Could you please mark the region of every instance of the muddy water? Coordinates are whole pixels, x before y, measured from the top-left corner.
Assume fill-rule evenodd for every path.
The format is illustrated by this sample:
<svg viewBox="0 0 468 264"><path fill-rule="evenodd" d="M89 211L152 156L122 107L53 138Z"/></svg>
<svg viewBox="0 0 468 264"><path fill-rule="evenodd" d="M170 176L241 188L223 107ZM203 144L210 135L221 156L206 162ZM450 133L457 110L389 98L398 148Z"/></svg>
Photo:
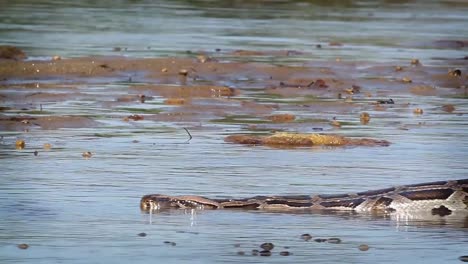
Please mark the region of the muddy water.
<svg viewBox="0 0 468 264"><path fill-rule="evenodd" d="M61 1L2 1L0 13L0 42L23 48L31 59L48 60L51 56L74 57L96 55L121 55L135 57L191 56L186 50L212 52L219 47L217 58L226 61L258 61L310 66L323 65L354 79L373 97L358 94L351 105L340 103L334 94L309 93L296 89L276 91L262 77L254 78L244 73L208 84L228 85L241 91L231 98L217 95L192 97L190 106L164 104L167 96L155 93L143 103L134 98L154 82L165 83L157 76L150 80L132 72L133 79L100 77L81 79L37 77L2 81L1 95L2 117L33 116L32 124L14 123L2 126L0 148L0 263L146 263L151 260L166 263L274 262L307 263L311 262L390 263L400 262L425 263L458 262L458 256L468 255L467 216L421 218L342 214L296 214L232 211L173 211L150 215L140 212L138 203L141 196L148 193L193 194L215 197L245 197L253 195L331 193L353 192L419 182L466 178L468 145L466 129L468 108L465 91L467 65L463 58L468 50L459 43L439 40L459 40L468 35L467 5L461 2L441 1L385 1L381 3L348 1L344 4L296 2L274 2L266 6L249 2L215 6L213 2L171 1L154 4L141 1L100 2L98 6L82 0L69 5ZM275 130L333 133L353 137L369 137L393 142L389 147L311 148L285 149L246 146L224 143L224 136L237 133L270 133ZM428 78L414 70L415 81L444 83L435 90L413 89L395 83L384 67L397 64L408 66L411 58L418 58L425 65L439 65L443 71L457 67L465 74L455 82ZM251 256L251 251L264 242L275 243L271 257ZM299 238L306 232L317 238L340 237L342 244L306 242ZM299 120L285 124L267 121L267 115L293 113ZM347 62L370 62L355 64L361 71L348 73L346 67L324 61L334 61L338 57ZM392 97L397 104L378 108L369 101ZM258 56L242 56L233 50L265 51ZM363 110L372 116L368 125L359 123L359 115ZM47 120L64 115L80 116L79 121ZM276 56L284 50L296 50L303 53L293 56ZM16 139L26 140L26 149L15 150ZM123 120L134 114L145 115L145 120ZM333 116L342 123L340 128L329 126ZM444 111L442 105L455 105L455 112ZM364 252L357 250L360 244L368 244L370 249ZM80 156L87 150L94 154L89 160ZM425 111L421 116L412 112L417 106ZM183 127L187 127L193 137L189 142ZM21 243L30 244L26 251L16 247ZM292 256L280 256L279 251L290 251ZM43 147L47 142L53 146L50 150ZM380 82L382 76L393 81ZM339 41L342 46L328 44Z"/></svg>

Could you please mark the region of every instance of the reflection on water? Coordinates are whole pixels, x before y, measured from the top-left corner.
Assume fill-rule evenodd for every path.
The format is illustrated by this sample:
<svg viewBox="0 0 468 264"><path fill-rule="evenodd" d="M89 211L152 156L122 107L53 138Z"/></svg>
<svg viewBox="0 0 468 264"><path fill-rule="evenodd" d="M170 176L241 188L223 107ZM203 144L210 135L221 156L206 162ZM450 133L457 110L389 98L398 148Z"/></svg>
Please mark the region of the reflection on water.
<svg viewBox="0 0 468 264"><path fill-rule="evenodd" d="M119 108L109 102L108 95L126 95L130 85L125 83L99 85L81 84L74 90L76 95L44 103L44 109L55 115L73 115L92 116L103 125L96 128L72 128L56 130L32 130L26 133L1 131L0 154L0 263L146 263L154 260L166 263L218 263L222 262L255 263L267 261L263 258L251 256L250 252L264 242L273 242L277 248L267 262L282 263L338 262L367 263L423 262L428 263L456 262L459 256L468 254L467 217L457 215L422 220L403 216L380 216L343 213L331 214L297 214L233 211L164 212L149 215L139 212L139 200L142 195L152 193L207 195L212 197L353 192L398 185L440 180L466 178L468 145L466 134L468 105L465 98L450 98L433 96L395 95L399 102L407 102L424 108L427 114L416 118L401 104L384 113L373 111L373 126L351 125L340 132L345 135L378 137L393 142L389 148L347 148L277 149L233 145L222 142L225 135L244 130L246 125L233 122L146 121L125 123L121 119L131 113L132 104ZM359 61L407 61L415 56L427 64L446 65L446 59L466 57L466 48L436 47L434 40L456 40L468 35L467 4L454 1L267 1L225 1L220 4L213 1L84 1L0 1L0 43L20 46L34 59L44 56L123 55L133 57L154 57L186 54L186 50L299 50L304 54L280 59L263 56L243 58L249 60L295 63L341 58ZM316 119L323 118L312 109L305 109L259 92L247 91L245 97L260 102L273 102L296 114ZM299 238L304 232L318 238L340 237L342 244L306 242ZM330 110L328 115L338 115L341 120L351 120L355 112ZM456 104L457 114L446 114L437 109L442 104ZM148 99L149 111L160 111L162 98ZM37 87L37 92L70 93L67 86L52 89ZM24 151L14 150L14 142L21 136L28 144ZM21 88L2 88L3 93L23 93ZM91 149L95 153L91 159L83 159L80 154ZM194 138L186 145L187 135L182 127L188 127ZM359 244L369 244L370 251L358 251ZM31 246L24 251L15 246L26 242ZM281 250L291 251L291 256L279 256ZM328 42L341 42L344 46L329 46ZM45 142L54 146L49 150L42 149ZM176 242L176 246L166 245L164 241ZM122 47L122 51L113 51L113 47ZM401 130L402 124L412 129ZM237 86L248 85L246 80ZM138 237L144 231L148 236ZM228 59L232 56L221 52Z"/></svg>
<svg viewBox="0 0 468 264"><path fill-rule="evenodd" d="M401 212L397 213L371 212L367 213L363 212L358 213L353 211L317 210L289 210L285 212L284 210L279 210L275 212L275 210L261 211L253 210L253 213L276 214L301 215L310 215L311 217L324 216L332 216L346 220L350 220L376 222L384 222L389 225L395 225L396 227L404 229L414 227L441 227L464 228L468 228L468 212L452 212L452 214L443 216L431 213L432 212ZM190 226L196 225L196 215L205 213L204 211L193 209L166 209L162 210L141 211L143 215L147 215L148 223L153 225L153 219L158 217L160 214L181 215L190 216ZM246 210L238 209L231 209L232 213L246 212Z"/></svg>

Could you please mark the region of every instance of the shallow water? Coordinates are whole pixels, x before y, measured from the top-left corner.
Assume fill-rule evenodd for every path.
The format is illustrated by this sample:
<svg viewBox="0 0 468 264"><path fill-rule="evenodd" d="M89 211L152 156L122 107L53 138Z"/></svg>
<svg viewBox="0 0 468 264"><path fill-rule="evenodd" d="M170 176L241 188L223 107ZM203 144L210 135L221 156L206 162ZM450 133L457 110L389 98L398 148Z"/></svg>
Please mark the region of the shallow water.
<svg viewBox="0 0 468 264"><path fill-rule="evenodd" d="M458 262L458 256L468 255L468 222L465 216L426 220L343 214L339 215L301 214L231 211L173 211L150 215L139 211L139 200L142 195L152 193L179 194L195 194L213 197L245 197L254 195L332 193L352 192L420 182L466 178L468 145L468 105L465 98L404 95L392 97L402 103L382 112L370 110L372 126L360 125L355 112L330 111L316 114L277 99L281 108L309 118L334 117L351 123L336 132L345 135L372 137L392 141L392 146L381 148L329 148L277 149L243 146L224 143L223 136L245 130L245 124L227 122L125 122L120 119L130 114L132 105L105 107L107 93L127 95L129 83L83 84L75 89L82 97L43 104L54 115L71 114L92 116L104 125L94 128L46 130L37 129L26 132L0 132L3 137L0 143L0 263L145 263L155 261L167 263L273 262L307 263L311 262L392 263L398 262L427 263ZM77 0L73 5L60 1L0 1L0 43L21 46L33 59L56 55L67 57L90 55L123 55L133 57L152 57L185 55L186 50L300 50L306 54L292 58L255 57L234 59L300 63L312 59L333 61L337 57L350 60L383 62L408 60L417 57L426 64L447 64L442 58L458 58L466 56L466 49L435 48L428 44L436 40L468 37L467 5L461 2L437 1L385 1L381 3L348 1L344 4L297 2L270 3L266 6L249 2L215 7L215 2L173 1L151 3L143 1L101 1L99 5ZM251 256L250 251L264 242L273 242L276 246L272 257ZM320 238L340 237L342 244L306 242L299 238L304 232ZM170 109L157 97L147 102L147 107L164 110ZM456 115L441 112L438 106L450 103L456 106ZM15 138L26 138L26 150L14 150ZM425 109L424 115L415 116L405 102ZM265 94L250 92L242 96L271 101ZM87 160L80 157L83 151L93 151L94 156ZM362 243L372 247L365 253L356 248ZM344 42L344 47L327 46L330 41ZM188 135L181 127L187 127L194 138L187 144ZM22 251L15 246L27 242L31 247ZM278 255L281 250L289 250L293 255L285 257ZM21 89L5 88L4 92L21 93ZM54 147L48 151L41 149L45 142ZM164 241L176 242L176 246L166 245ZM113 47L123 47L122 51L114 52ZM237 251L246 251L246 256L237 255ZM146 237L136 235L145 231Z"/></svg>

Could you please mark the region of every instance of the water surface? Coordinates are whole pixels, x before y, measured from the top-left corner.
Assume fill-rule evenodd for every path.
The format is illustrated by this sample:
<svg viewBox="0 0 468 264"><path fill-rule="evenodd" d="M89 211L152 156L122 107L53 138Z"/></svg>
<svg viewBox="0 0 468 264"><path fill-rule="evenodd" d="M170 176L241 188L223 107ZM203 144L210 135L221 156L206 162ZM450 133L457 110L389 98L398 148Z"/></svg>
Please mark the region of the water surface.
<svg viewBox="0 0 468 264"><path fill-rule="evenodd" d="M0 160L0 263L146 263L150 261L169 263L250 263L267 262L282 263L339 262L362 263L456 263L460 255L468 255L467 217L430 220L397 219L364 215L325 215L230 211L173 211L150 215L140 212L138 205L141 196L148 193L195 194L213 197L246 197L255 195L331 193L353 192L411 183L466 178L468 145L466 130L468 126L466 98L402 95L393 97L402 103L383 113L371 110L372 126L359 125L355 120L356 113L329 110L325 116L351 121L352 125L336 131L344 135L363 136L389 140L394 144L386 148L333 148L275 149L224 144L224 135L245 131L245 124L216 122L123 122L121 118L132 113L128 110L102 106L107 94L127 94L130 85L123 83L81 84L76 91L83 95L80 99L51 102L43 106L54 115L72 114L92 116L104 125L97 128L46 130L37 129L26 132L1 131ZM130 57L187 56L186 51L245 50L298 50L305 54L292 58L256 57L232 58L226 53L226 59L298 64L314 60L334 60L339 57L345 60L407 63L412 58L419 58L424 64L453 66L445 60L467 56L465 48L437 48L432 43L438 40L456 40L468 36L468 5L460 1L345 1L331 4L326 1L273 1L268 3L241 1L220 3L208 1L101 1L97 4L86 1L0 1L0 43L20 46L33 59L46 59L52 56L124 55ZM273 242L277 247L270 258L250 256L250 251L264 242ZM298 236L307 232L316 237L339 237L344 241L340 244L304 242ZM320 119L323 115L300 110L278 100L279 105L299 115ZM402 102L424 107L425 114L416 118ZM14 150L14 140L24 137L28 143L26 150ZM449 103L455 105L457 114L445 114L438 107ZM149 103L152 108L167 110L159 97ZM244 96L269 101L265 94L246 92ZM91 150L95 155L90 159L83 159L80 153ZM181 127L188 127L194 138L187 144L187 135ZM362 252L356 248L361 244L370 244L370 251ZM21 89L6 87L3 92L22 93ZM22 251L15 246L27 242L31 248ZM279 256L280 250L289 250L293 256ZM54 147L47 152L41 148L45 142ZM342 42L344 46L329 46L328 42ZM176 246L165 245L164 241L177 242ZM242 249L247 256L237 255ZM234 85L242 89L243 82ZM67 92L65 86L57 92ZM39 149L38 157L31 153ZM145 231L146 237L136 235Z"/></svg>

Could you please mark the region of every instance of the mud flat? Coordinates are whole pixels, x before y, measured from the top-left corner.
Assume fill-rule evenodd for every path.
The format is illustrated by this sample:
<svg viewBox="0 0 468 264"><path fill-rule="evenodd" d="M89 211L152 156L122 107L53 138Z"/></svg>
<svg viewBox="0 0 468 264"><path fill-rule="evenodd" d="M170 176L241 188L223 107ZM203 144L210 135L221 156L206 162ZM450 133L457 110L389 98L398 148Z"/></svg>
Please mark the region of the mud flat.
<svg viewBox="0 0 468 264"><path fill-rule="evenodd" d="M389 145L388 141L377 139L351 139L340 136L340 129L351 129L357 125L373 126L373 114L368 115L368 111L378 111L383 114L393 112L393 108L406 109L410 113L427 114L425 110L407 101L403 102L391 98L400 97L412 98L429 96L467 98L467 62L463 57L453 62L456 67L431 66L413 58L401 65L338 60L325 62L315 61L304 62L299 65L276 65L263 63L227 61L216 57L216 53L199 53L176 58L83 57L79 58L61 58L57 56L50 59L37 61L25 60L26 56L22 51L13 47L3 48L0 63L0 129L7 131L93 127L101 126L102 112L109 118L131 124L146 122L164 122L202 124L220 124L225 127L235 125L243 131L267 131L271 136L231 135L225 141L247 144L304 146L317 145ZM53 109L58 105L75 101L86 102L88 110L83 114L81 106L70 116ZM233 55L245 57L262 55L279 56L297 55L302 53L293 51L277 52L235 51ZM435 106L437 113L458 114L455 105L450 112L442 104ZM107 88L97 94L94 89L102 86ZM335 116L347 115L347 120L341 120ZM289 132L290 134L274 134L274 132ZM322 134L309 134L318 131Z"/></svg>

